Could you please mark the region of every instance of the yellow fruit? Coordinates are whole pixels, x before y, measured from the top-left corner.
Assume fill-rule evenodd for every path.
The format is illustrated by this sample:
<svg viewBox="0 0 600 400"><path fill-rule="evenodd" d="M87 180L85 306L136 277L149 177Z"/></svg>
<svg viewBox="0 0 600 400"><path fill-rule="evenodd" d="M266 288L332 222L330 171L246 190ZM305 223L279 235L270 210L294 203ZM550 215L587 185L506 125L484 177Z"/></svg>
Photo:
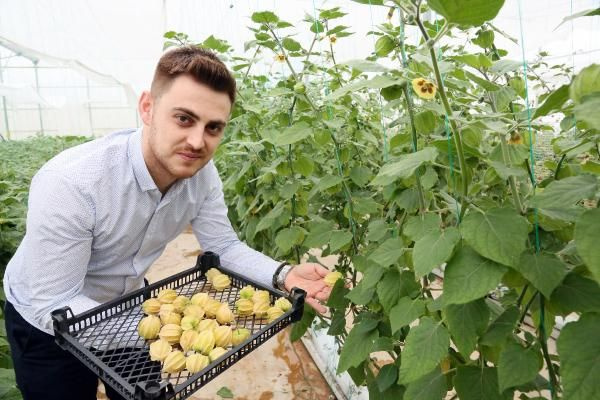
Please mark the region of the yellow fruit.
<svg viewBox="0 0 600 400"><path fill-rule="evenodd" d="M232 330L230 326L224 326L220 326L214 329L215 344L216 346L225 348L231 345L232 339Z"/></svg>
<svg viewBox="0 0 600 400"><path fill-rule="evenodd" d="M240 344L249 338L251 333L248 329L244 328L240 328L235 330L232 332L232 342L233 346L236 346Z"/></svg>
<svg viewBox="0 0 600 400"><path fill-rule="evenodd" d="M194 330L195 330L198 325L200 321L197 317L192 315L187 315L189 316L184 316L181 320L180 325L183 331Z"/></svg>
<svg viewBox="0 0 600 400"><path fill-rule="evenodd" d="M142 309L144 313L148 314L152 314L154 315L159 313L161 304L159 300L155 298L150 298L142 303Z"/></svg>
<svg viewBox="0 0 600 400"><path fill-rule="evenodd" d="M241 299L252 299L252 297L254 293L254 289L253 287L248 285L239 290L239 294Z"/></svg>
<svg viewBox="0 0 600 400"><path fill-rule="evenodd" d="M160 330L159 335L160 338L167 341L171 344L175 344L179 342L182 331L181 327L176 324L168 324L163 326Z"/></svg>
<svg viewBox="0 0 600 400"><path fill-rule="evenodd" d="M149 349L149 353L151 361L163 361L171 351L172 349L171 345L165 340L160 339L150 344Z"/></svg>
<svg viewBox="0 0 600 400"><path fill-rule="evenodd" d="M282 310L278 307L270 307L267 311L267 318L269 323L272 322L284 314L284 311Z"/></svg>
<svg viewBox="0 0 600 400"><path fill-rule="evenodd" d="M198 338L199 333L193 330L187 330L182 333L180 338L179 343L184 352L186 352L191 349L193 345L196 341Z"/></svg>
<svg viewBox="0 0 600 400"><path fill-rule="evenodd" d="M181 315L177 313L173 312L167 312L165 313L160 313L160 319L163 325L172 324L178 324L178 326L181 322Z"/></svg>
<svg viewBox="0 0 600 400"><path fill-rule="evenodd" d="M206 319L201 321L200 321L196 329L199 333L200 332L207 330L213 331L215 328L219 326L216 320L212 319Z"/></svg>
<svg viewBox="0 0 600 400"><path fill-rule="evenodd" d="M221 306L220 307L216 313L216 320L221 324L226 324L232 322L234 319L234 315L227 304L221 304Z"/></svg>
<svg viewBox="0 0 600 400"><path fill-rule="evenodd" d="M186 306L183 311L184 316L192 316L197 318L200 320L204 317L205 313L205 311L202 306L191 304L187 306Z"/></svg>
<svg viewBox="0 0 600 400"><path fill-rule="evenodd" d="M253 308L254 304L251 300L242 298L238 300L237 300L235 304L236 304L236 310L238 315L242 316L251 315L253 312Z"/></svg>
<svg viewBox="0 0 600 400"><path fill-rule="evenodd" d="M205 368L211 362L207 356L200 354L193 354L186 357L186 367L187 371L193 374L198 372Z"/></svg>
<svg viewBox="0 0 600 400"><path fill-rule="evenodd" d="M176 309L176 307L171 303L166 303L161 305L159 312L160 313L177 312Z"/></svg>
<svg viewBox="0 0 600 400"><path fill-rule="evenodd" d="M337 281L337 280L342 279L342 275L340 272L336 271L335 272L331 272L326 275L324 279L325 284L331 287L333 287Z"/></svg>
<svg viewBox="0 0 600 400"><path fill-rule="evenodd" d="M176 312L181 313L182 313L185 307L189 304L190 304L190 299L185 296L181 295L180 295L172 303L174 307Z"/></svg>
<svg viewBox="0 0 600 400"><path fill-rule="evenodd" d="M221 302L211 299L206 306L205 309L206 316L210 318L215 318L217 312L221 306Z"/></svg>
<svg viewBox="0 0 600 400"><path fill-rule="evenodd" d="M275 301L274 305L282 310L282 311L286 312L291 309L292 305L290 301L285 298L281 297Z"/></svg>
<svg viewBox="0 0 600 400"><path fill-rule="evenodd" d="M191 300L191 304L196 305L203 307L205 307L205 306L210 299L208 293L197 293L192 296Z"/></svg>
<svg viewBox="0 0 600 400"><path fill-rule="evenodd" d="M163 367L163 371L167 373L176 373L181 371L185 368L186 362L186 358L182 351L177 350L170 352L167 356L164 361Z"/></svg>
<svg viewBox="0 0 600 400"><path fill-rule="evenodd" d="M270 295L268 291L264 290L259 290L255 291L252 297L252 301L255 303L262 302L270 302Z"/></svg>
<svg viewBox="0 0 600 400"><path fill-rule="evenodd" d="M270 306L269 302L265 301L260 301L262 302L258 302L254 303L253 311L256 316L258 317L262 317L266 315L268 310Z"/></svg>
<svg viewBox="0 0 600 400"><path fill-rule="evenodd" d="M223 355L227 352L227 350L221 347L215 347L214 349L209 352L208 356L211 362L215 361L217 359Z"/></svg>
<svg viewBox="0 0 600 400"><path fill-rule="evenodd" d="M212 283L212 281L215 276L223 274L217 269L215 268L210 268L206 273L206 277L208 281Z"/></svg>
<svg viewBox="0 0 600 400"><path fill-rule="evenodd" d="M231 286L231 282L230 278L226 275L221 274L214 277L212 283L213 287L218 291L221 291Z"/></svg>
<svg viewBox="0 0 600 400"><path fill-rule="evenodd" d="M152 315L143 318L138 325L138 332L141 337L147 340L151 339L155 339L158 335L161 328L161 322L159 317Z"/></svg>
<svg viewBox="0 0 600 400"><path fill-rule="evenodd" d="M176 299L177 295L176 291L173 289L163 289L158 293L157 298L161 303L171 303Z"/></svg>
<svg viewBox="0 0 600 400"><path fill-rule="evenodd" d="M206 330L198 333L198 337L192 346L193 350L208 355L210 351L214 348L215 344L215 338L212 330Z"/></svg>

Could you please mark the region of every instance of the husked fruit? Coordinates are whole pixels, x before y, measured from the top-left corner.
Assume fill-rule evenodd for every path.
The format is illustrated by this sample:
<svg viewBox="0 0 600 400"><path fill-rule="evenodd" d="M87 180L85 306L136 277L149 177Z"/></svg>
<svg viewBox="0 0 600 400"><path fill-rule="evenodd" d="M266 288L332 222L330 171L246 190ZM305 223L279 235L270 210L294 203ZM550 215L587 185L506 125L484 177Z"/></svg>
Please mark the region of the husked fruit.
<svg viewBox="0 0 600 400"><path fill-rule="evenodd" d="M150 344L149 349L149 353L151 361L160 361L162 362L171 351L173 347L166 340L160 339Z"/></svg>
<svg viewBox="0 0 600 400"><path fill-rule="evenodd" d="M292 305L290 301L285 298L281 297L275 301L274 305L279 308L283 311L286 312L291 309Z"/></svg>
<svg viewBox="0 0 600 400"><path fill-rule="evenodd" d="M231 345L232 341L232 330L230 326L222 325L224 326L219 326L213 330L215 341L216 346L225 348Z"/></svg>
<svg viewBox="0 0 600 400"><path fill-rule="evenodd" d="M167 373L176 373L181 371L185 368L186 362L186 358L182 351L174 350L169 353L166 357L164 361L163 367L163 371Z"/></svg>
<svg viewBox="0 0 600 400"><path fill-rule="evenodd" d="M181 315L175 312L166 312L164 313L160 313L160 319L163 325L172 324L180 324L181 322Z"/></svg>
<svg viewBox="0 0 600 400"><path fill-rule="evenodd" d="M156 298L162 303L172 303L176 299L177 295L176 291L173 289L162 289L158 294Z"/></svg>
<svg viewBox="0 0 600 400"><path fill-rule="evenodd" d="M159 314L171 312L176 312L176 310L175 306L171 303L164 303L166 304L162 304L160 308Z"/></svg>
<svg viewBox="0 0 600 400"><path fill-rule="evenodd" d="M161 339L165 340L171 344L175 344L179 342L182 331L181 327L177 324L167 324L160 329L159 336Z"/></svg>
<svg viewBox="0 0 600 400"><path fill-rule="evenodd" d="M191 304L196 305L203 307L205 307L205 306L210 299L208 293L200 292L202 293L197 293L192 296L191 300Z"/></svg>
<svg viewBox="0 0 600 400"><path fill-rule="evenodd" d="M212 283L214 277L222 274L218 269L214 268L210 268L206 273L206 277L208 281Z"/></svg>
<svg viewBox="0 0 600 400"><path fill-rule="evenodd" d="M267 311L267 318L268 322L271 322L275 320L284 314L284 311L280 309L282 308L276 307L270 307Z"/></svg>
<svg viewBox="0 0 600 400"><path fill-rule="evenodd" d="M336 271L335 272L331 272L326 275L324 279L325 284L331 287L334 286L337 281L337 280L342 279L342 275L340 272Z"/></svg>
<svg viewBox="0 0 600 400"><path fill-rule="evenodd" d="M259 302L255 302L254 304L253 311L254 315L259 316L257 317L262 317L266 315L268 310L270 307L270 305L268 301L261 301Z"/></svg>
<svg viewBox="0 0 600 400"><path fill-rule="evenodd" d="M210 362L209 358L204 355L195 353L186 357L186 368L189 372L193 374L198 372L207 366Z"/></svg>
<svg viewBox="0 0 600 400"><path fill-rule="evenodd" d="M215 276L212 281L213 286L217 291L221 291L231 286L231 282L230 278L226 275L221 274L216 276Z"/></svg>
<svg viewBox="0 0 600 400"><path fill-rule="evenodd" d="M181 295L180 295L172 303L175 309L174 311L178 313L182 313L185 307L189 304L190 304L190 299L185 296Z"/></svg>
<svg viewBox="0 0 600 400"><path fill-rule="evenodd" d="M214 348L215 344L215 338L212 330L206 330L198 333L198 337L192 346L192 350L208 355L210 351Z"/></svg>
<svg viewBox="0 0 600 400"><path fill-rule="evenodd" d="M207 317L211 318L215 318L217 312L221 306L220 302L213 299L211 299L207 304L205 307L205 312Z"/></svg>
<svg viewBox="0 0 600 400"><path fill-rule="evenodd" d="M204 317L205 313L205 309L202 306L191 304L187 306L186 306L183 311L184 316L192 316L197 318L200 320Z"/></svg>
<svg viewBox="0 0 600 400"><path fill-rule="evenodd" d="M184 352L186 352L191 349L193 345L196 341L198 338L198 332L194 330L187 330L182 333L180 338L179 343Z"/></svg>
<svg viewBox="0 0 600 400"><path fill-rule="evenodd" d="M211 362L215 361L217 359L227 352L227 350L221 347L215 347L214 349L209 352L208 356Z"/></svg>
<svg viewBox="0 0 600 400"><path fill-rule="evenodd" d="M212 319L205 319L200 321L196 329L199 333L200 332L207 330L213 331L215 328L219 326L219 325L216 320Z"/></svg>
<svg viewBox="0 0 600 400"><path fill-rule="evenodd" d="M251 286L248 285L240 289L239 294L241 299L252 299L252 297L254 293L254 288Z"/></svg>
<svg viewBox="0 0 600 400"><path fill-rule="evenodd" d="M236 310L238 315L243 316L250 315L253 313L253 309L254 303L249 299L240 298L242 299L237 300L235 304L236 304Z"/></svg>
<svg viewBox="0 0 600 400"><path fill-rule="evenodd" d="M270 302L270 295L268 291L264 290L259 290L255 291L252 297L252 301L255 303L262 302Z"/></svg>
<svg viewBox="0 0 600 400"><path fill-rule="evenodd" d="M221 324L226 324L232 322L234 319L234 315L227 304L222 304L219 308L216 313L216 320Z"/></svg>
<svg viewBox="0 0 600 400"><path fill-rule="evenodd" d="M150 315L145 317L139 322L138 327L138 332L141 337L147 340L151 339L155 339L158 335L161 328L161 322L159 317L152 315Z"/></svg>
<svg viewBox="0 0 600 400"><path fill-rule="evenodd" d="M200 321L196 316L190 315L186 315L188 316L184 316L181 320L180 325L183 331L194 330L196 329Z"/></svg>
<svg viewBox="0 0 600 400"><path fill-rule="evenodd" d="M246 328L238 328L232 332L232 344L233 346L237 346L250 337L250 333L252 332Z"/></svg>
<svg viewBox="0 0 600 400"><path fill-rule="evenodd" d="M145 314L154 315L159 313L161 304L159 300L155 298L150 298L142 303L142 309Z"/></svg>

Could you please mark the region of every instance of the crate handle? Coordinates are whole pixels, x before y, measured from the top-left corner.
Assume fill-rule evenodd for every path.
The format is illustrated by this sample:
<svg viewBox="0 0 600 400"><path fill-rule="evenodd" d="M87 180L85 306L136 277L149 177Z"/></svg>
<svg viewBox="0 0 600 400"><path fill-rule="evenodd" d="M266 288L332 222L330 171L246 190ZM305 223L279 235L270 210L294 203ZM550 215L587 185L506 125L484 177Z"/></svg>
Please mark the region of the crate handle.
<svg viewBox="0 0 600 400"><path fill-rule="evenodd" d="M220 259L219 255L211 251L207 251L197 257L196 268L199 268L201 271L202 276L211 268L220 268Z"/></svg>
<svg viewBox="0 0 600 400"><path fill-rule="evenodd" d="M292 305L294 310L291 315L291 322L296 322L302 319L304 304L305 303L306 291L297 287L293 287L291 291Z"/></svg>
<svg viewBox="0 0 600 400"><path fill-rule="evenodd" d="M174 396L174 392L172 384L166 381L162 380L163 381L157 381L141 382L136 385L135 389L134 400L167 400L167 393Z"/></svg>
<svg viewBox="0 0 600 400"><path fill-rule="evenodd" d="M70 307L66 306L52 311L51 314L53 321L53 327L55 334L55 341L64 351L67 348L64 340L63 333L68 333L68 320L69 318L67 314L74 316L74 315Z"/></svg>

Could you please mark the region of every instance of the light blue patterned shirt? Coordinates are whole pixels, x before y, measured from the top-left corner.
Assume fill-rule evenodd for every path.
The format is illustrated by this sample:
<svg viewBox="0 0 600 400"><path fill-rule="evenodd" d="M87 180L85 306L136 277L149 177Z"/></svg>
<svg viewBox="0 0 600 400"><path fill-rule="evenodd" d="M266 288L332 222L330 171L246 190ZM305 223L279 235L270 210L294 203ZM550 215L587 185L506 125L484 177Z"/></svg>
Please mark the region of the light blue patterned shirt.
<svg viewBox="0 0 600 400"><path fill-rule="evenodd" d="M239 240L229 221L218 171L212 161L190 178L177 181L163 197L153 180L142 157L141 129L118 132L64 151L45 164L32 180L29 196L26 235L7 267L4 279L5 297L30 324L53 335L51 311L67 305L77 314L143 286L144 275L153 262L160 256L168 242L172 240L190 224L202 248L220 254L222 266L269 286L278 262L250 248Z"/></svg>

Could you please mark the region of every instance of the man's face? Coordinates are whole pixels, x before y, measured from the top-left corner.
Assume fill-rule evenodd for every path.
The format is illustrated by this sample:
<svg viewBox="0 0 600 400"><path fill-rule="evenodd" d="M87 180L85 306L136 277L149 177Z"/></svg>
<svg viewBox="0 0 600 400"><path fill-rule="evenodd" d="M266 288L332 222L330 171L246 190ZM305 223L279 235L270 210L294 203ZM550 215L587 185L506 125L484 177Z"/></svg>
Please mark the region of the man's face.
<svg viewBox="0 0 600 400"><path fill-rule="evenodd" d="M198 83L188 75L182 75L174 79L171 86L156 99L146 91L141 97L139 107L144 122L143 147L144 158L151 175L160 190L164 193L176 180L191 177L210 161L223 136L224 129L231 110L231 103L227 94L215 91L205 85Z"/></svg>

